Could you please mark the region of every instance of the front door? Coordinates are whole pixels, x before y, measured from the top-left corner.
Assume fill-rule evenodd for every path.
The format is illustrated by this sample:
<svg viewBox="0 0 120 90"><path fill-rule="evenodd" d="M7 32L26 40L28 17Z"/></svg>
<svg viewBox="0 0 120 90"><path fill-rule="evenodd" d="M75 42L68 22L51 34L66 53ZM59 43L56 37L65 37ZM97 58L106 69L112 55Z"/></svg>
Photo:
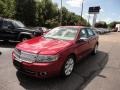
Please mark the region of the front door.
<svg viewBox="0 0 120 90"><path fill-rule="evenodd" d="M85 56L86 56L89 50L90 46L89 47L89 42L86 29L82 29L82 31L81 29L79 35L80 33L79 37L80 35L79 39L80 40L80 38L86 38L86 41L80 41L78 42L76 46L76 50L77 56L80 56L78 58L80 59Z"/></svg>

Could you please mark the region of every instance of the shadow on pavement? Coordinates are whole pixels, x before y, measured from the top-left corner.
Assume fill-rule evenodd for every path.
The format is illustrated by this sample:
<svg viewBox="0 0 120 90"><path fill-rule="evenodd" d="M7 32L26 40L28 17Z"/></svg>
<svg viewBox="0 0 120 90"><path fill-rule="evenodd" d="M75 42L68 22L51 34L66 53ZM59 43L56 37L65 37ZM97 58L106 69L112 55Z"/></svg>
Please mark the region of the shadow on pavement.
<svg viewBox="0 0 120 90"><path fill-rule="evenodd" d="M14 48L18 43L19 42L9 41L4 42L6 41L0 41L0 47L5 48Z"/></svg>
<svg viewBox="0 0 120 90"><path fill-rule="evenodd" d="M102 78L106 78L104 75L104 77L99 75L100 73L104 68L107 63L108 59L108 57L109 57L107 53L99 51L97 55L93 56L90 55L75 66L75 69L71 76L65 79L60 77L53 78L47 79L42 79L32 78L22 74L19 72L16 73L16 74L21 86L26 89L31 90L82 90L97 76L101 77Z"/></svg>

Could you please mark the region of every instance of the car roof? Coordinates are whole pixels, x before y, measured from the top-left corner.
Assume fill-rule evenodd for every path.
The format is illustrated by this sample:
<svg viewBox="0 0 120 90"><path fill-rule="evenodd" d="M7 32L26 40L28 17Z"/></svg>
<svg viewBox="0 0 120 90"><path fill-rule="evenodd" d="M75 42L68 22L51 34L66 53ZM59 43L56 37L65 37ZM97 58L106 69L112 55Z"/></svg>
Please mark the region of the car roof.
<svg viewBox="0 0 120 90"><path fill-rule="evenodd" d="M14 21L21 22L16 20L10 19L2 19L5 21L14 22Z"/></svg>
<svg viewBox="0 0 120 90"><path fill-rule="evenodd" d="M82 26L59 26L62 27L73 28L79 29L80 30L82 28L90 28L92 27Z"/></svg>
<svg viewBox="0 0 120 90"><path fill-rule="evenodd" d="M4 21L14 21L16 20L8 19L4 19Z"/></svg>
<svg viewBox="0 0 120 90"><path fill-rule="evenodd" d="M62 27L73 28L78 28L76 29L84 28L84 26L59 26Z"/></svg>

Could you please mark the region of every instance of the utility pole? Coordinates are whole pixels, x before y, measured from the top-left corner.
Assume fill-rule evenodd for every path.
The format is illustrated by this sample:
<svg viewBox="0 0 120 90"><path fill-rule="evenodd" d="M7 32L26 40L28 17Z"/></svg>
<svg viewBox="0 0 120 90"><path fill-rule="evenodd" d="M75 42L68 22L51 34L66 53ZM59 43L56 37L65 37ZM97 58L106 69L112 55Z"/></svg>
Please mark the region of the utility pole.
<svg viewBox="0 0 120 90"><path fill-rule="evenodd" d="M61 6L60 17L60 24L62 27L62 0L61 1Z"/></svg>
<svg viewBox="0 0 120 90"><path fill-rule="evenodd" d="M84 5L84 0L82 0L82 4L81 11L81 20L80 18L82 24L82 18Z"/></svg>
<svg viewBox="0 0 120 90"><path fill-rule="evenodd" d="M94 14L92 27L93 29L95 26L96 21L97 17L97 14Z"/></svg>
<svg viewBox="0 0 120 90"><path fill-rule="evenodd" d="M90 19L90 14L88 14L88 19L87 23L88 21L88 25L89 27Z"/></svg>

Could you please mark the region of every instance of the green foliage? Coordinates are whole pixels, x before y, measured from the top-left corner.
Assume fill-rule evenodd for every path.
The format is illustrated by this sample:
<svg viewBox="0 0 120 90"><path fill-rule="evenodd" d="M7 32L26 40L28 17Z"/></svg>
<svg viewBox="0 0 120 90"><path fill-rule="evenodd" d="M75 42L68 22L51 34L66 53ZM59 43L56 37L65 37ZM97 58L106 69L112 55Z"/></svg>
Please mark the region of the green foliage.
<svg viewBox="0 0 120 90"><path fill-rule="evenodd" d="M21 21L28 26L44 26L50 28L55 27L60 25L60 13L61 9L59 9L57 4L53 3L52 0L0 0L0 16L3 17L10 18L14 18ZM89 24L88 24L86 20L82 18L82 20L81 22L81 18L78 14L77 16L76 14L69 11L64 7L62 7L62 11L63 15L62 16L63 20L62 21L62 25L91 25Z"/></svg>
<svg viewBox="0 0 120 90"><path fill-rule="evenodd" d="M0 0L0 15L1 17L14 18L15 12L15 0Z"/></svg>
<svg viewBox="0 0 120 90"><path fill-rule="evenodd" d="M82 26L91 25L89 24L88 24L86 20L82 18L82 22L81 19L81 17L80 16L75 14L76 13L69 12L64 6L62 9L63 16L63 20L62 25L84 25Z"/></svg>
<svg viewBox="0 0 120 90"><path fill-rule="evenodd" d="M100 21L96 23L95 26L97 28L107 28L108 27L106 23L107 22L101 21Z"/></svg>
<svg viewBox="0 0 120 90"><path fill-rule="evenodd" d="M108 27L112 29L115 28L116 24L120 24L120 22L113 21L113 23L112 21L109 25L108 23Z"/></svg>
<svg viewBox="0 0 120 90"><path fill-rule="evenodd" d="M51 0L41 0L41 2L37 2L37 23L39 26L43 26L52 27L53 26L54 28L54 24L57 25L59 24L58 19L58 9L59 11L57 4L53 4Z"/></svg>
<svg viewBox="0 0 120 90"><path fill-rule="evenodd" d="M16 0L16 16L15 14L16 18L16 19L20 20L26 24L26 25L35 26L36 24L36 2L33 0Z"/></svg>

